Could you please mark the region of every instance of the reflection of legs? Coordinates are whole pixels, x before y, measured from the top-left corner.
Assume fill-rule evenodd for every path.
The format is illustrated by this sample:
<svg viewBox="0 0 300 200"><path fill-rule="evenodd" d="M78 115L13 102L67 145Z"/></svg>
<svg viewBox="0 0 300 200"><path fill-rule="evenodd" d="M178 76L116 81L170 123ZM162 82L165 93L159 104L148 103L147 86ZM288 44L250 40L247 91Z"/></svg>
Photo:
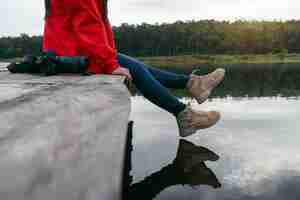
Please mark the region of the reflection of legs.
<svg viewBox="0 0 300 200"><path fill-rule="evenodd" d="M152 73L150 71L144 64L133 59L127 56L120 54L118 56L118 61L121 66L129 70L133 78L133 82L143 95L149 100L153 103L160 107L177 116L179 113L185 109L186 105L182 103L174 96L157 80L156 81L155 77L151 74L153 73L157 74L160 78L162 82L163 79L166 84L167 80L173 80L169 84L174 83L181 82L181 79L174 76L174 79L172 79L173 74L167 75L163 77L164 75L156 73L152 70ZM181 83L176 85L179 86Z"/></svg>
<svg viewBox="0 0 300 200"><path fill-rule="evenodd" d="M136 59L129 56L127 56L123 54L119 54L118 57L122 60L127 60L134 65L138 65L139 66L147 69L158 82L164 86L168 88L181 89L185 89L190 78L190 77L185 75L179 74L174 73L158 69L151 67Z"/></svg>
<svg viewBox="0 0 300 200"><path fill-rule="evenodd" d="M137 183L132 184L129 188L128 193L128 200L138 200L142 199L146 200L150 200L154 199L157 195L167 188L174 185L179 185L180 183L181 182L177 180L176 172L176 168L174 164L169 164L163 168L159 171L154 173L147 177L143 180Z"/></svg>

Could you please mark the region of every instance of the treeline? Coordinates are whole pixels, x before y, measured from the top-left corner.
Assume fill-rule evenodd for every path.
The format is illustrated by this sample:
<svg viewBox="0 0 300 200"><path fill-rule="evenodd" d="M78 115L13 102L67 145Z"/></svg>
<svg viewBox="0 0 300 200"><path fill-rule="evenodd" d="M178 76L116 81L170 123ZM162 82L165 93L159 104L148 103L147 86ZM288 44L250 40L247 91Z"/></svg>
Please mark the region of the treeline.
<svg viewBox="0 0 300 200"><path fill-rule="evenodd" d="M122 52L138 56L170 56L188 54L255 54L278 53L300 53L300 21L293 20L284 22L272 21L236 21L232 23L225 21L205 20L203 21L193 21L183 22L179 21L172 24L150 25L151 24L132 25L124 24L119 27L115 27L116 37L118 48Z"/></svg>
<svg viewBox="0 0 300 200"><path fill-rule="evenodd" d="M18 37L4 37L0 38L0 58L10 58L21 57L26 54L31 54L36 55L40 53L41 51L42 37L40 36L33 36L31 37L26 34L22 34Z"/></svg>
<svg viewBox="0 0 300 200"><path fill-rule="evenodd" d="M294 20L282 22L278 21L237 21L233 22L209 20L203 20L199 21L188 21L184 22L180 21L170 24L158 24L152 25L144 23L140 25L135 25L123 24L117 27L113 27L117 46L120 52L135 56L169 56L189 54L255 54L278 53L300 53L300 20ZM41 48L42 36L30 36L23 34L18 37L4 37L0 38L0 58L7 58L18 57L27 54L36 54L40 52Z"/></svg>

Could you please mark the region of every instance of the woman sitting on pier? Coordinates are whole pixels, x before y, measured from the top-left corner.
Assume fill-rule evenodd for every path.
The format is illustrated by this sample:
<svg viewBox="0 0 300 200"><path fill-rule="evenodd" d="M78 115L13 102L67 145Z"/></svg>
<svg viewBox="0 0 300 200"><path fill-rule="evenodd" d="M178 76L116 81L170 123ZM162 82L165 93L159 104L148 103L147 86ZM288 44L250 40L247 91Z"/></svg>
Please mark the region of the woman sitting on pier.
<svg viewBox="0 0 300 200"><path fill-rule="evenodd" d="M107 0L45 0L46 8L46 18L43 42L43 51L54 51L57 55L68 56L86 56L89 60L89 72L96 74L104 74L123 75L133 82L142 94L153 103L171 113L177 118L180 136L185 137L195 133L198 129L202 129L210 127L217 123L220 118L219 112L213 111L207 112L194 110L189 106L181 102L165 88L187 89L190 93L199 103L203 103L209 96L212 90L223 80L225 73L224 69L218 69L207 75L202 76L192 75L188 76L169 72L153 68L131 57L117 52L114 40L114 36L112 30L107 14Z"/></svg>

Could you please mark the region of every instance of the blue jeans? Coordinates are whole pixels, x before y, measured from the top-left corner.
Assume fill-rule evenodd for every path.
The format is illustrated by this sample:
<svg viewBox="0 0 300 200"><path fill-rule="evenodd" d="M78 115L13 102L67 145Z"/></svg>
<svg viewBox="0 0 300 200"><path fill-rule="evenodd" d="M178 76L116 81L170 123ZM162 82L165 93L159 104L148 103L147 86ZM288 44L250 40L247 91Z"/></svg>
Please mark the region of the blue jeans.
<svg viewBox="0 0 300 200"><path fill-rule="evenodd" d="M156 105L171 113L176 116L185 109L186 105L181 102L173 95L170 92L167 88L182 89L186 88L187 83L189 79L189 76L173 73L153 68L149 66L138 60L123 54L118 53L118 61L121 66L129 70L133 78L133 82L137 88L143 95L147 99Z"/></svg>

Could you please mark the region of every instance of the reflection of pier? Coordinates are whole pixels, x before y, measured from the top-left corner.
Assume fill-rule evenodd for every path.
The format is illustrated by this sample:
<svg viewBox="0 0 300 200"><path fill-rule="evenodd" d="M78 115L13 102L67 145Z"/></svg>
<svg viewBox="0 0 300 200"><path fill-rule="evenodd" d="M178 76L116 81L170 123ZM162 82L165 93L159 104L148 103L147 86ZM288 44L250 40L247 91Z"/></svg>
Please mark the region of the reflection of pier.
<svg viewBox="0 0 300 200"><path fill-rule="evenodd" d="M126 137L126 129L130 108L130 100L128 91L122 82L123 78L107 76L58 76L46 77L18 74L11 74L1 71L0 76L0 150L1 154L0 161L0 193L1 199L10 200L51 200L58 199L65 200L84 199L93 200L99 199L116 200L121 198L123 159Z"/></svg>

